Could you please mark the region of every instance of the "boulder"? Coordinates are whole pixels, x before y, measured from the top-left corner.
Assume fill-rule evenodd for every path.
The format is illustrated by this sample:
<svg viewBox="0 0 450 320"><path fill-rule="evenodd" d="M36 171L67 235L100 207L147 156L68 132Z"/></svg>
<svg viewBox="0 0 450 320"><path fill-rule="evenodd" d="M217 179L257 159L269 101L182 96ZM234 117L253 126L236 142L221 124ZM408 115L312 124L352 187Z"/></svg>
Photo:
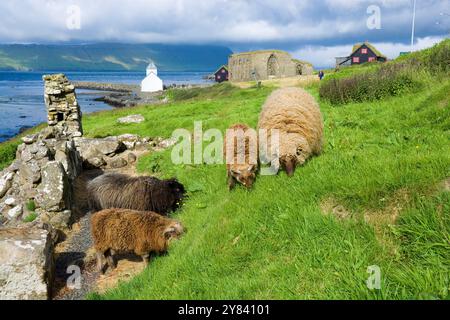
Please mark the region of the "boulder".
<svg viewBox="0 0 450 320"><path fill-rule="evenodd" d="M145 119L142 115L138 114L136 115L131 115L126 117L120 118L116 121L120 124L130 124L132 123L137 124L141 123L145 121Z"/></svg>
<svg viewBox="0 0 450 320"><path fill-rule="evenodd" d="M19 175L21 184L33 184L38 183L41 179L41 167L37 160L31 159L33 160L31 160L27 162L22 162L20 166Z"/></svg>
<svg viewBox="0 0 450 320"><path fill-rule="evenodd" d="M54 161L49 163L42 168L42 181L37 189L37 193L35 200L37 206L49 212L60 212L67 208L69 201L69 189L68 180L64 168L60 162Z"/></svg>
<svg viewBox="0 0 450 320"><path fill-rule="evenodd" d="M129 134L125 134L118 137L119 141L123 143L127 148L127 149L131 150L135 148L136 144L139 140L139 138L137 135Z"/></svg>
<svg viewBox="0 0 450 320"><path fill-rule="evenodd" d="M38 137L37 133L32 135L28 135L24 137L21 138L21 139L24 143L30 145L28 144L32 144L36 142Z"/></svg>
<svg viewBox="0 0 450 320"><path fill-rule="evenodd" d="M113 169L119 169L127 166L128 164L128 162L124 159L120 157L116 158L114 158L109 162L109 166Z"/></svg>
<svg viewBox="0 0 450 320"><path fill-rule="evenodd" d="M14 228L6 229L0 229L0 300L46 300L50 298L52 284L54 272L54 244L50 232L37 228L28 228L24 229Z"/></svg>
<svg viewBox="0 0 450 320"><path fill-rule="evenodd" d="M75 144L72 139L71 141L66 141L60 142L55 145L55 161L59 161L63 166L67 174L68 178L72 181L81 174L82 170L82 161L79 153L76 149Z"/></svg>
<svg viewBox="0 0 450 320"><path fill-rule="evenodd" d="M0 198L2 198L12 186L12 181L14 177L14 172L7 172L2 176L0 178Z"/></svg>
<svg viewBox="0 0 450 320"><path fill-rule="evenodd" d="M97 139L77 138L75 143L77 148L78 149L83 160L87 158L85 154L89 149L94 148L104 155L112 155L121 151L124 147L117 137L110 137L102 139Z"/></svg>

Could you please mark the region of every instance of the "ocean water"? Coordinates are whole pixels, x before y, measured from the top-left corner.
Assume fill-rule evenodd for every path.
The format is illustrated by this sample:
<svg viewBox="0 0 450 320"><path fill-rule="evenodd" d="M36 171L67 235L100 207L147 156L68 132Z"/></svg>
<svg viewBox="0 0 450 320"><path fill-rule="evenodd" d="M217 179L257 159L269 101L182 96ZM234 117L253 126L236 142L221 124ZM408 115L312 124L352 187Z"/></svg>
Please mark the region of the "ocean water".
<svg viewBox="0 0 450 320"><path fill-rule="evenodd" d="M22 129L34 126L46 121L46 114L43 94L44 88L42 76L50 72L0 72L0 142L5 141L18 134ZM109 83L139 84L145 76L145 72L67 72L66 74L70 81L83 81ZM202 78L209 73L202 72L160 72L159 76L163 80L165 85L176 84L199 84L208 82ZM102 102L97 102L93 100L102 95L97 92L85 90L77 90L77 96L81 109L84 114L97 111L111 109L110 106Z"/></svg>

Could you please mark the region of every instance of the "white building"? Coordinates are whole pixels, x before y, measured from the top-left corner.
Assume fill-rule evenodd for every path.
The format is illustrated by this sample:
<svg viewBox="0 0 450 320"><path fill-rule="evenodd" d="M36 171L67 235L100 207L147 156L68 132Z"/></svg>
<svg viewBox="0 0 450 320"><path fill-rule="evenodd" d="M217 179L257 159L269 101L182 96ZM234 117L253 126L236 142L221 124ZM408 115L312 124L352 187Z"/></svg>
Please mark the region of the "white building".
<svg viewBox="0 0 450 320"><path fill-rule="evenodd" d="M158 77L158 73L157 68L153 62L151 62L148 66L146 72L146 77L141 83L141 91L144 92L155 92L162 91L163 89L163 81Z"/></svg>

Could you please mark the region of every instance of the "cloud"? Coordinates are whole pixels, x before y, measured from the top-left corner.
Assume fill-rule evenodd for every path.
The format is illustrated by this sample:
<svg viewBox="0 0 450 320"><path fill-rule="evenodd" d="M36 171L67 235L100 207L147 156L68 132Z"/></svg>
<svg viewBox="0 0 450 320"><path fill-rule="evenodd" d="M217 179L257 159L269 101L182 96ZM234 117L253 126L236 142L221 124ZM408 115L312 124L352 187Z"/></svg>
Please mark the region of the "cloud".
<svg viewBox="0 0 450 320"><path fill-rule="evenodd" d="M98 0L1 0L0 5L0 42L102 41L155 42L184 42L259 43L272 42L318 43L327 41L336 44L344 42L350 38L395 41L406 38L410 32L411 18L411 0L319 0L315 1L287 0L137 0L130 1L116 0L102 1ZM446 25L436 25L440 12L447 10L450 6L450 0L421 0L418 7L417 26L417 34L421 37L443 35ZM382 30L368 30L366 24L368 18L367 9L369 5L378 5L381 11ZM68 9L72 5L79 6L81 15L81 30L71 30L67 28L67 20L71 18Z"/></svg>

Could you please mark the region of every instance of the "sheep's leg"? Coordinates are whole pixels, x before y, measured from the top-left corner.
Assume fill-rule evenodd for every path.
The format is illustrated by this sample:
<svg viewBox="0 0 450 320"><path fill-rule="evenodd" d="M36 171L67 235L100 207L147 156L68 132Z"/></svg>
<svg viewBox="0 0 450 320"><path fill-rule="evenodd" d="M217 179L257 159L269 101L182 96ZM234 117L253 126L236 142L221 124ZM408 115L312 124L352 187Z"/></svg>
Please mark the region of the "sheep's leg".
<svg viewBox="0 0 450 320"><path fill-rule="evenodd" d="M146 269L149 265L150 261L150 254L148 253L143 255L142 254L142 258Z"/></svg>
<svg viewBox="0 0 450 320"><path fill-rule="evenodd" d="M116 269L116 265L114 260L113 253L115 251L109 250L105 253L105 254L107 262L109 266L112 270Z"/></svg>
<svg viewBox="0 0 450 320"><path fill-rule="evenodd" d="M233 190L236 184L236 182L232 175L229 172L228 174L228 187L230 191Z"/></svg>
<svg viewBox="0 0 450 320"><path fill-rule="evenodd" d="M103 260L104 256L103 253L99 252L96 253L97 261L97 268L98 272L102 272L103 274Z"/></svg>

